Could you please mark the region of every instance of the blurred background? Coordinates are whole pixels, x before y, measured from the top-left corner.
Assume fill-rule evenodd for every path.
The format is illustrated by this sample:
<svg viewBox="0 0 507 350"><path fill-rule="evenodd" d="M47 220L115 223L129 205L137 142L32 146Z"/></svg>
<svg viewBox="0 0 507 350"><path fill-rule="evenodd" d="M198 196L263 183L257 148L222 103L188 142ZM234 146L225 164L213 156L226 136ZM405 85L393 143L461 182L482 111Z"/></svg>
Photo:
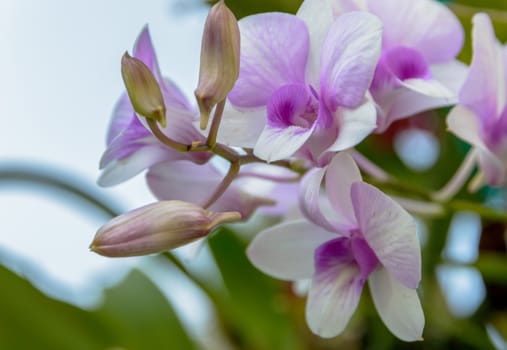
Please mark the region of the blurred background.
<svg viewBox="0 0 507 350"><path fill-rule="evenodd" d="M292 285L269 278L253 268L244 256L244 249L256 228L251 225L221 230L193 260L185 249L157 256L123 259L106 259L89 252L88 247L98 227L117 214L154 201L141 175L115 188L105 189L97 187L98 163L105 146L105 135L112 109L123 89L120 71L120 58L131 47L142 26L148 23L163 73L175 81L190 99L197 82L201 33L210 4L200 0L103 1L25 0L0 0L0 116L3 122L0 133L0 349L296 349L494 349L507 349L507 258L505 254L506 208L504 189L486 188L474 195L460 193L450 214L437 219L418 218L419 234L423 245L424 271L421 295L427 321L424 342L409 344L398 342L379 320L367 293L346 332L336 339L324 340L310 334L304 322L304 302ZM393 173L423 188L438 188L450 177L466 154L467 146L444 131L447 108L394 124L384 136L371 138L359 149ZM493 20L498 38L507 41L507 3L503 0L464 0L445 3L460 17L468 35L473 13L487 10ZM264 11L296 12L301 0L227 0L227 5L240 17ZM498 215L477 216L464 202L477 200L497 209ZM459 59L470 63L469 38Z"/></svg>

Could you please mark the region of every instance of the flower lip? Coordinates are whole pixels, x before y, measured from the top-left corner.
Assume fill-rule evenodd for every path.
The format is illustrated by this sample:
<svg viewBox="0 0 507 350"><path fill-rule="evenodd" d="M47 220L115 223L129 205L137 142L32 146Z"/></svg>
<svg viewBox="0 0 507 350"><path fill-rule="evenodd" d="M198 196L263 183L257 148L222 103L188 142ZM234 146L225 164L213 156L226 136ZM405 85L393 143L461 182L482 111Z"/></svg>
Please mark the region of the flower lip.
<svg viewBox="0 0 507 350"><path fill-rule="evenodd" d="M304 84L287 84L277 89L270 99L267 110L268 114L268 118L267 122L269 126L276 128L286 128L292 126L308 129L312 127L317 118L318 104L313 94L309 94L308 90Z"/></svg>

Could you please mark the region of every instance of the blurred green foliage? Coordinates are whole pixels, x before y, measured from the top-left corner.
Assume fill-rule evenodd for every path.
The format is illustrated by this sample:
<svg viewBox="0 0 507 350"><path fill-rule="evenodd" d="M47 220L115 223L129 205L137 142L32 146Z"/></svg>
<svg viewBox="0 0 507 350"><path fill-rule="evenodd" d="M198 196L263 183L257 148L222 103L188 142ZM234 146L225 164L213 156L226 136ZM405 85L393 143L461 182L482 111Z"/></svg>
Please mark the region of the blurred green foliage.
<svg viewBox="0 0 507 350"><path fill-rule="evenodd" d="M172 307L154 284L138 271L132 271L128 277L116 287L106 290L103 303L97 310L87 311L52 299L44 295L29 283L15 274L0 266L0 345L0 349L82 350L105 349L115 350L126 349L196 349L181 325Z"/></svg>

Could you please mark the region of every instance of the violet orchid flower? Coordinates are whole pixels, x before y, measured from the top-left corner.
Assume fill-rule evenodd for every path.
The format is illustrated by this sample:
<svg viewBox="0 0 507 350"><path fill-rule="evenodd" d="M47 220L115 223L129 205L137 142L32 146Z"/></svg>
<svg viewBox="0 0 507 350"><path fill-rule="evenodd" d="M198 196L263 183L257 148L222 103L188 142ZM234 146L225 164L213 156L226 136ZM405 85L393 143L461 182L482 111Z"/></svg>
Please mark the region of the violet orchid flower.
<svg viewBox="0 0 507 350"><path fill-rule="evenodd" d="M385 131L393 121L409 117L417 113L436 108L456 104L457 95L466 75L466 66L455 59L463 44L464 36L462 27L456 16L443 4L433 0L305 0L297 14L309 23L319 20L319 24L314 26L314 37L320 38L335 17L347 12L360 10L367 11L377 16L382 21L384 28L382 39L382 52L370 90L378 108L377 133ZM327 13L327 17L321 13Z"/></svg>
<svg viewBox="0 0 507 350"><path fill-rule="evenodd" d="M486 14L476 14L473 18L473 29L472 33L473 47L473 57L468 76L460 92L459 103L450 113L447 120L449 130L478 149L480 167L488 183L495 186L501 186L507 184L507 46L502 46L496 38L491 21Z"/></svg>
<svg viewBox="0 0 507 350"><path fill-rule="evenodd" d="M240 74L235 86L229 95L229 102L241 112L235 118L242 118L243 128L260 131L260 135L250 132L250 137L237 146L253 143L250 138L255 139L254 155L270 162L290 157L295 154L317 165L325 164L329 158L328 153L355 146L375 128L375 107L364 96L371 82L380 51L382 26L379 20L371 14L355 12L338 17L329 27L320 47L312 47L309 24L297 16L281 13L268 13L250 16L239 21L241 40ZM318 55L320 66L317 71L308 59ZM224 116L224 123L228 123L227 112Z"/></svg>
<svg viewBox="0 0 507 350"><path fill-rule="evenodd" d="M107 148L100 161L101 175L97 183L103 186L112 186L127 180L140 172L158 163L177 160L186 160L201 164L205 162L210 158L210 154L200 153L183 153L169 148L163 144L154 136L146 125L143 117L136 114L126 91L116 105L107 135ZM162 78L148 28L144 27L138 37L133 50L133 56L142 61L151 70L161 89L167 111L166 115L167 125L162 131L169 137L177 141L189 144L195 141L204 141L204 136L194 127L194 121L200 119L197 111L191 106L182 93L170 80Z"/></svg>
<svg viewBox="0 0 507 350"><path fill-rule="evenodd" d="M420 341L424 324L424 316L416 290L421 278L421 256L414 219L394 201L374 187L361 181L359 170L350 156L342 152L335 156L327 168L313 170L304 177L301 202L303 211L312 222L303 220L284 223L261 232L249 246L247 254L255 266L269 275L286 280L312 279L306 307L306 319L311 330L321 337L334 337L344 330L357 306L364 283L368 280L373 301L383 321L393 334L405 341ZM334 217L330 220L320 209L320 188L324 175L328 199L334 211Z"/></svg>

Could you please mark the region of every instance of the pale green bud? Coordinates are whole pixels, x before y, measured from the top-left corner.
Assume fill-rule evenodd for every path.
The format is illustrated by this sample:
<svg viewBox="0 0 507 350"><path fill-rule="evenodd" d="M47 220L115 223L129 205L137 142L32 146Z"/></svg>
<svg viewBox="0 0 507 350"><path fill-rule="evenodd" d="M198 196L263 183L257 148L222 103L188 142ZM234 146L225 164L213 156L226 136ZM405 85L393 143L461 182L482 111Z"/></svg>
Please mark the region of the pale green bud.
<svg viewBox="0 0 507 350"><path fill-rule="evenodd" d="M199 81L195 94L200 109L201 117L200 129L205 129L212 109L219 102L225 99L237 80L239 73L240 41L240 34L238 24L234 15L222 0L212 7L206 21L203 35L201 51Z"/></svg>
<svg viewBox="0 0 507 350"><path fill-rule="evenodd" d="M122 58L121 65L121 70L124 83L131 102L136 112L145 117L156 121L165 127L166 123L165 117L166 109L162 93L158 83L150 69L140 60L131 56L126 52Z"/></svg>
<svg viewBox="0 0 507 350"><path fill-rule="evenodd" d="M207 235L217 226L224 223L241 220L241 215L237 212L231 212L215 213L204 209L194 204L180 201L161 201L137 209L117 217L113 219L98 230L93 241L90 246L91 250L101 255L111 257L123 257L143 255L161 252L187 244Z"/></svg>

